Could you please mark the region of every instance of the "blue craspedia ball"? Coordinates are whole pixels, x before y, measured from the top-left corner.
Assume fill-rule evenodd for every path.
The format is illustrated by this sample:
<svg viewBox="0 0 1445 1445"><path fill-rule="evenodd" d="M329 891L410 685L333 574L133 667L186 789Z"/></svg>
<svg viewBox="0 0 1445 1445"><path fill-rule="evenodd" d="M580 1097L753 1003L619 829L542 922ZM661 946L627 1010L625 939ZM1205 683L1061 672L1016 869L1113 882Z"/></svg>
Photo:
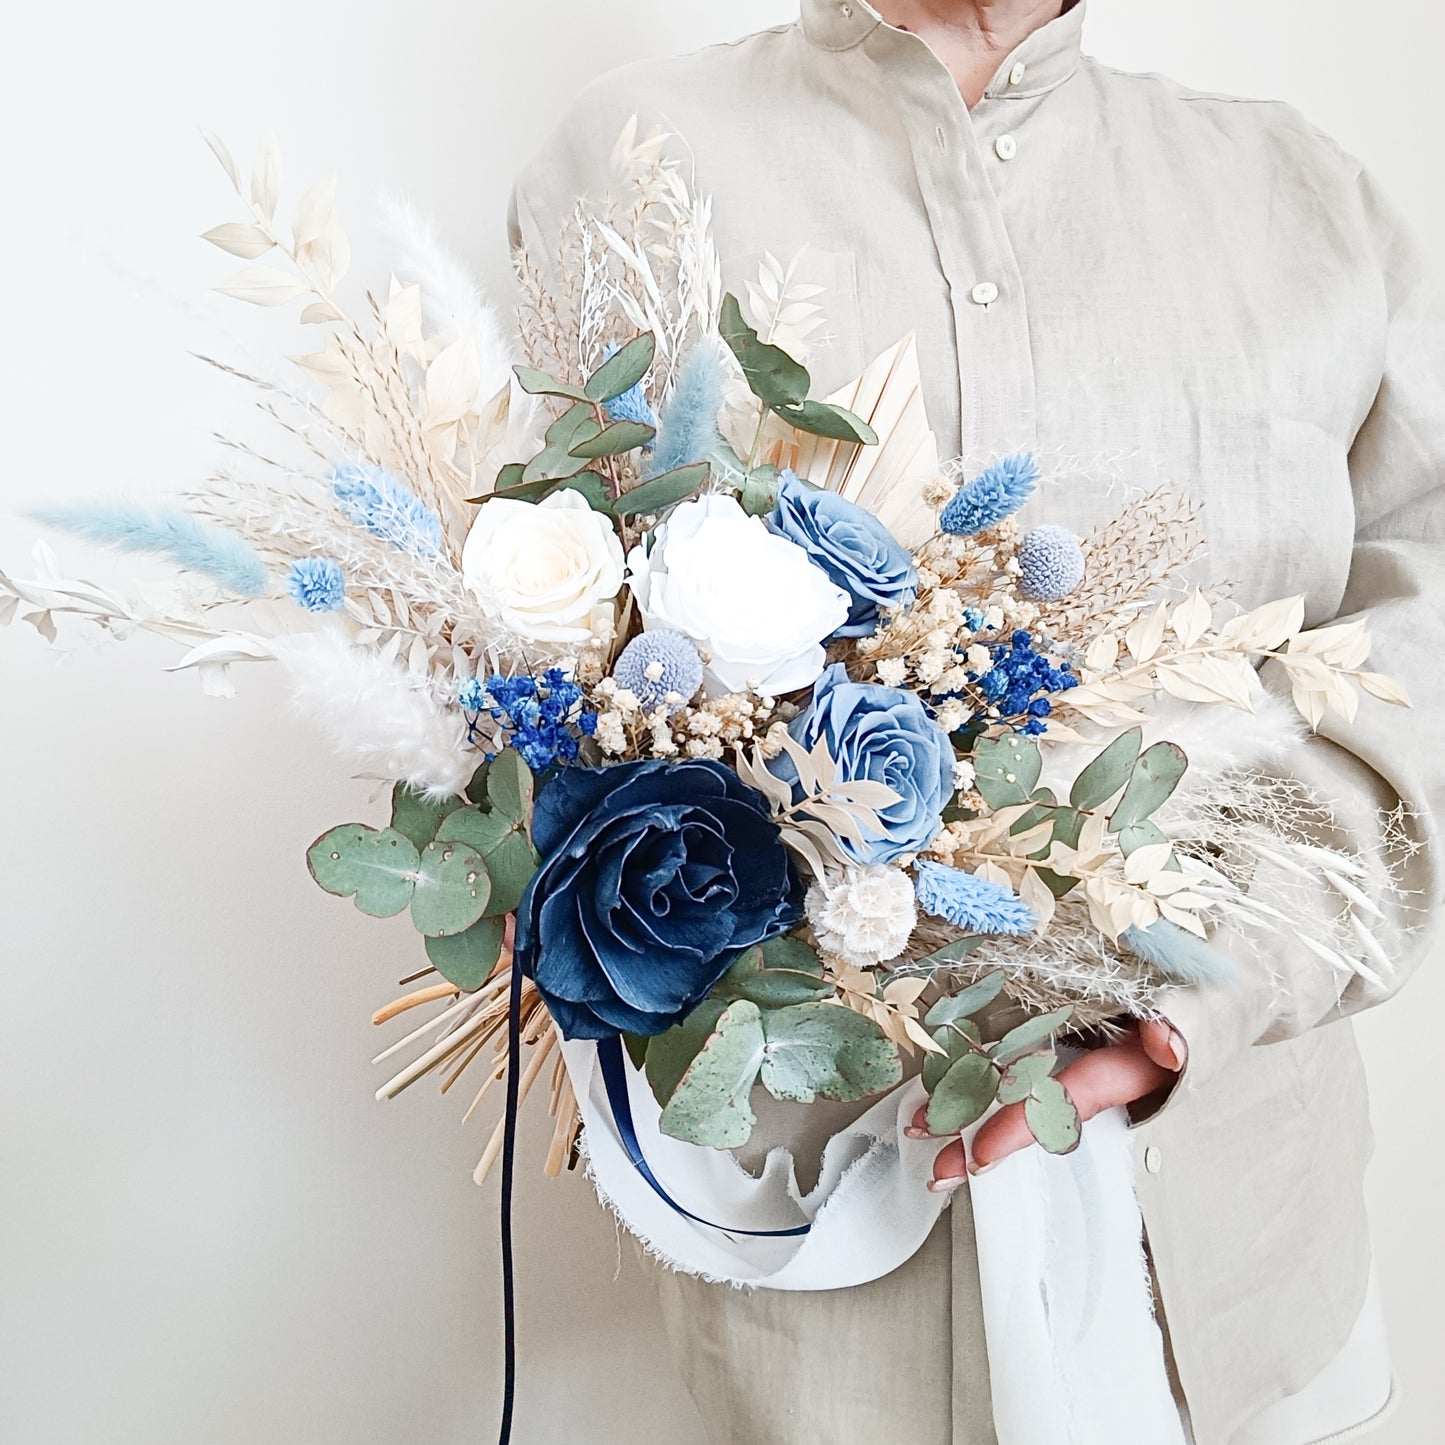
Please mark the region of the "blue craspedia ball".
<svg viewBox="0 0 1445 1445"><path fill-rule="evenodd" d="M618 686L632 692L649 715L665 704L671 713L677 711L695 696L703 683L703 663L694 642L681 632L660 628L642 633L626 646L614 666L613 677ZM669 702L669 694L674 694L682 700Z"/></svg>
<svg viewBox="0 0 1445 1445"><path fill-rule="evenodd" d="M1017 554L1020 567L1020 585L1024 596L1034 601L1054 601L1066 597L1080 585L1085 575L1085 558L1079 538L1065 528L1055 525L1042 525L1032 529L1021 539Z"/></svg>

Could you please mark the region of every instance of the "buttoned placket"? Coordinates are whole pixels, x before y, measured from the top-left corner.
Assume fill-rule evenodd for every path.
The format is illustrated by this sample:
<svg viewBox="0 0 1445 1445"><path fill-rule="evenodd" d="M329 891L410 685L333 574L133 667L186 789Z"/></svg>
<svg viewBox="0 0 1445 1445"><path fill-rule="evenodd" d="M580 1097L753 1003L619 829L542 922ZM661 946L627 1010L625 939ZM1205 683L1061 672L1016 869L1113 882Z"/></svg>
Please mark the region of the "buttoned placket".
<svg viewBox="0 0 1445 1445"><path fill-rule="evenodd" d="M959 368L960 440L964 455L1031 448L1037 445L1036 393L1027 304L1021 274L990 171L1005 165L1018 153L1019 140L993 112L1014 102L984 97L971 115L949 71L919 38L882 27L873 31L864 47L875 64L882 88L903 120L942 271L949 288Z"/></svg>

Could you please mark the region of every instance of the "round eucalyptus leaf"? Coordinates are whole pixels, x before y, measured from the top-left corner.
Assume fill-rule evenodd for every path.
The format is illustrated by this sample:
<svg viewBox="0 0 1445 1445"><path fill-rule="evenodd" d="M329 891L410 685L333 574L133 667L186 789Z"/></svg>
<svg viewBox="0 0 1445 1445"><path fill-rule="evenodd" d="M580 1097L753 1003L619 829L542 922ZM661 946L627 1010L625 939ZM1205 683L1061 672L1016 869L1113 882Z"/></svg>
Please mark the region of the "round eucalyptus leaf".
<svg viewBox="0 0 1445 1445"><path fill-rule="evenodd" d="M844 1102L864 1098L895 1086L901 1079L902 1068L897 1048L869 1018L831 1002L810 1002L762 1012L766 1046L761 1068L762 1083L779 1100L811 1103L818 1097Z"/></svg>
<svg viewBox="0 0 1445 1445"><path fill-rule="evenodd" d="M413 925L422 933L430 936L457 935L469 929L485 912L491 893L491 883L483 857L462 843L438 840L431 843L422 851L411 906Z"/></svg>
<svg viewBox="0 0 1445 1445"><path fill-rule="evenodd" d="M1057 1079L1049 1078L1036 1082L1033 1094L1023 1102L1026 1122L1039 1145L1049 1153L1059 1155L1071 1153L1081 1140L1081 1125L1078 1111Z"/></svg>
<svg viewBox="0 0 1445 1445"><path fill-rule="evenodd" d="M928 1129L933 1135L943 1136L956 1134L982 1117L996 1097L999 1081L999 1072L985 1055L971 1051L954 1063L939 1082L929 1102L926 1119Z"/></svg>
<svg viewBox="0 0 1445 1445"><path fill-rule="evenodd" d="M311 875L322 888L338 897L353 897L359 910L373 917L390 917L403 911L412 897L419 864L417 849L405 835L391 828L378 830L362 824L347 824L330 830L311 845L307 855Z"/></svg>
<svg viewBox="0 0 1445 1445"><path fill-rule="evenodd" d="M463 804L459 798L450 797L435 801L413 791L404 784L398 782L393 791L391 821L391 827L403 834L420 850L433 840L443 819Z"/></svg>
<svg viewBox="0 0 1445 1445"><path fill-rule="evenodd" d="M756 1120L748 1099L763 1056L764 1040L760 1011L747 1000L738 1000L726 1008L681 1077L661 1115L660 1126L664 1133L691 1143L717 1148L736 1148L746 1144Z"/></svg>
<svg viewBox="0 0 1445 1445"><path fill-rule="evenodd" d="M449 982L466 992L472 992L481 987L490 975L500 955L505 929L502 919L483 918L460 934L441 936L427 936L424 941L427 956L433 967Z"/></svg>
<svg viewBox="0 0 1445 1445"><path fill-rule="evenodd" d="M1005 1070L1000 1083L999 1102L1006 1105L1022 1102L1033 1094L1038 1083L1051 1075L1056 1062L1056 1055L1050 1051L1026 1056L1017 1060Z"/></svg>

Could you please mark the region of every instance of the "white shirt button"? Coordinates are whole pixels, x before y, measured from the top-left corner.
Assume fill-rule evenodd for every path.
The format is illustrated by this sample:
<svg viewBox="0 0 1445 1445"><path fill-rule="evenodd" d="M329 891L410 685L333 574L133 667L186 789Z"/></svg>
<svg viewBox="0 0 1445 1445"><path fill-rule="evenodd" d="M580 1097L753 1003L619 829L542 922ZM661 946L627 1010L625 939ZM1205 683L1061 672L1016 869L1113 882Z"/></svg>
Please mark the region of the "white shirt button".
<svg viewBox="0 0 1445 1445"><path fill-rule="evenodd" d="M1017 86L1022 82L1027 72L1027 67L1024 62L1020 61L1014 64L1009 73L1008 81L1011 86Z"/></svg>
<svg viewBox="0 0 1445 1445"><path fill-rule="evenodd" d="M999 296L999 287L994 283L986 281L975 285L970 293L972 301L982 306L986 306L997 300Z"/></svg>
<svg viewBox="0 0 1445 1445"><path fill-rule="evenodd" d="M1156 1146L1151 1145L1146 1148L1144 1154L1144 1163L1146 1171L1152 1174L1159 1174L1162 1168L1162 1157L1160 1149Z"/></svg>
<svg viewBox="0 0 1445 1445"><path fill-rule="evenodd" d="M851 5L847 3L843 3L838 6L841 15L846 19L851 19L853 14L853 9Z"/></svg>
<svg viewBox="0 0 1445 1445"><path fill-rule="evenodd" d="M1007 161L1012 159L1016 156L1018 149L1017 142L1014 136L1010 134L1006 134L999 137L995 142L995 150L1000 159Z"/></svg>

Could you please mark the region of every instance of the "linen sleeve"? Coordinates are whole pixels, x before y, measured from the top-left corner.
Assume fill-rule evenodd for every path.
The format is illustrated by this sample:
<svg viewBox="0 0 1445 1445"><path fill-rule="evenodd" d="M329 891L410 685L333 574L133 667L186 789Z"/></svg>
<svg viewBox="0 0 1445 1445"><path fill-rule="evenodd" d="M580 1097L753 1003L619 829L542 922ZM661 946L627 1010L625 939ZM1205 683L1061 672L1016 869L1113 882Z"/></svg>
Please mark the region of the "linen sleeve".
<svg viewBox="0 0 1445 1445"><path fill-rule="evenodd" d="M1407 226L1367 173L1357 180L1362 221L1379 273L1386 328L1379 390L1350 450L1356 529L1346 591L1336 621L1366 614L1374 646L1368 669L1387 674L1408 689L1414 708L1405 710L1365 697L1353 722L1332 712L1301 748L1289 771L1332 805L1337 830L1323 841L1373 855L1382 847L1385 812L1404 804L1409 845L1393 856L1402 890L1374 883L1374 901L1384 915L1369 924L1390 965L1362 947L1360 956L1377 978L1341 972L1293 938L1278 934L1269 940L1265 968L1232 989L1172 989L1160 1006L1188 1044L1189 1061L1172 1099L1202 1087L1244 1049L1281 1040L1373 1006L1394 994L1426 957L1440 948L1442 912L1441 820L1445 813L1445 404L1445 297ZM1267 687L1288 692L1288 680L1274 662L1261 672ZM1320 908L1336 908L1338 900L1320 883Z"/></svg>

